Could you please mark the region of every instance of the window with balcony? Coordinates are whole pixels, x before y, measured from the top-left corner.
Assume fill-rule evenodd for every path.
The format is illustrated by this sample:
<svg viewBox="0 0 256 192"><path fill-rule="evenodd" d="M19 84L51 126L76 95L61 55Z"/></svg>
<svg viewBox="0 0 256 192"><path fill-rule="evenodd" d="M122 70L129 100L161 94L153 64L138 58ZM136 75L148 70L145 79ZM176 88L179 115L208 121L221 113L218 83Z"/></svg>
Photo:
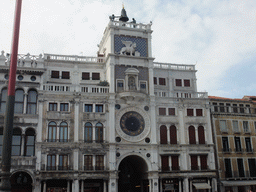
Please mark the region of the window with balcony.
<svg viewBox="0 0 256 192"><path fill-rule="evenodd" d="M246 148L246 152L252 152L253 150L252 151L251 138L250 137L246 137L245 140Z"/></svg>
<svg viewBox="0 0 256 192"><path fill-rule="evenodd" d="M69 111L69 103L60 103L60 111Z"/></svg>
<svg viewBox="0 0 256 192"><path fill-rule="evenodd" d="M243 121L243 129L245 133L249 133L249 125L248 121Z"/></svg>
<svg viewBox="0 0 256 192"><path fill-rule="evenodd" d="M104 156L102 155L96 155L96 161L95 166L96 164L95 169L96 170L104 170Z"/></svg>
<svg viewBox="0 0 256 192"><path fill-rule="evenodd" d="M166 115L166 108L159 108L159 115Z"/></svg>
<svg viewBox="0 0 256 192"><path fill-rule="evenodd" d="M195 127L193 126L189 126L188 131L189 129L189 144L196 144L195 129Z"/></svg>
<svg viewBox="0 0 256 192"><path fill-rule="evenodd" d="M102 114L103 110L103 105L101 104L96 104L95 107L95 112L101 112Z"/></svg>
<svg viewBox="0 0 256 192"><path fill-rule="evenodd" d="M169 156L161 156L161 159L162 171L169 171L170 170L169 167Z"/></svg>
<svg viewBox="0 0 256 192"><path fill-rule="evenodd" d="M198 129L198 134L199 144L205 144L205 136L204 127L203 126L199 126Z"/></svg>
<svg viewBox="0 0 256 192"><path fill-rule="evenodd" d="M231 178L232 177L232 173L231 160L229 158L225 158L227 159L224 159L225 169L225 177L227 178Z"/></svg>
<svg viewBox="0 0 256 192"><path fill-rule="evenodd" d="M27 114L36 114L37 110L37 91L33 90L30 90L28 93L27 104Z"/></svg>
<svg viewBox="0 0 256 192"><path fill-rule="evenodd" d="M228 137L222 137L223 153L224 152L230 152L229 145Z"/></svg>
<svg viewBox="0 0 256 192"><path fill-rule="evenodd" d="M177 144L177 130L175 125L171 125L173 126L170 126L170 144Z"/></svg>
<svg viewBox="0 0 256 192"><path fill-rule="evenodd" d="M15 92L15 102L14 109L14 113L22 114L23 113L24 103L24 91L21 89L17 89Z"/></svg>
<svg viewBox="0 0 256 192"><path fill-rule="evenodd" d="M82 72L82 80L90 80L90 73L88 72Z"/></svg>
<svg viewBox="0 0 256 192"><path fill-rule="evenodd" d="M47 155L47 170L56 170L56 155Z"/></svg>
<svg viewBox="0 0 256 192"><path fill-rule="evenodd" d="M49 111L57 111L57 103L49 103Z"/></svg>
<svg viewBox="0 0 256 192"><path fill-rule="evenodd" d="M70 72L68 71L62 71L62 77L60 78L65 79L70 79Z"/></svg>
<svg viewBox="0 0 256 192"><path fill-rule="evenodd" d="M56 136L57 134L57 124L56 123L52 121L52 123L51 121L48 125L48 142L56 142L57 140Z"/></svg>
<svg viewBox="0 0 256 192"><path fill-rule="evenodd" d="M244 167L243 163L243 159L238 158L237 160L237 164L238 168L239 177L245 177Z"/></svg>
<svg viewBox="0 0 256 192"><path fill-rule="evenodd" d="M100 73L92 73L92 80L100 80Z"/></svg>
<svg viewBox="0 0 256 192"><path fill-rule="evenodd" d="M59 135L59 142L68 142L68 124L66 122L62 122L61 124L60 122Z"/></svg>
<svg viewBox="0 0 256 192"><path fill-rule="evenodd" d="M22 133L20 128L15 128L13 129L12 144L12 156L20 156L21 154L21 133Z"/></svg>
<svg viewBox="0 0 256 192"><path fill-rule="evenodd" d="M238 125L238 121L232 121L233 129L233 131L237 133L240 132L239 129Z"/></svg>
<svg viewBox="0 0 256 192"><path fill-rule="evenodd" d="M103 142L103 124L99 123L97 123L95 127L95 138L96 142L101 143Z"/></svg>
<svg viewBox="0 0 256 192"><path fill-rule="evenodd" d="M256 177L256 164L255 159L251 158L252 159L248 159L249 169L250 173L250 177Z"/></svg>
<svg viewBox="0 0 256 192"><path fill-rule="evenodd" d="M168 108L168 112L170 116L175 116L175 108Z"/></svg>
<svg viewBox="0 0 256 192"><path fill-rule="evenodd" d="M85 155L84 158L84 170L93 170L93 156L91 155Z"/></svg>
<svg viewBox="0 0 256 192"><path fill-rule="evenodd" d="M187 116L194 116L194 115L193 111L195 110L192 109L187 109Z"/></svg>
<svg viewBox="0 0 256 192"><path fill-rule="evenodd" d="M184 79L184 87L190 87L190 80L188 79Z"/></svg>
<svg viewBox="0 0 256 192"><path fill-rule="evenodd" d="M165 125L161 125L160 130L160 144L167 144L167 127Z"/></svg>
<svg viewBox="0 0 256 192"><path fill-rule="evenodd" d="M51 71L51 78L54 78L59 79L59 71Z"/></svg>
<svg viewBox="0 0 256 192"><path fill-rule="evenodd" d="M68 155L59 155L59 160L58 164L59 162L58 169L59 170L68 170Z"/></svg>
<svg viewBox="0 0 256 192"><path fill-rule="evenodd" d="M35 154L35 133L34 129L27 129L25 135L25 145L24 156L34 156Z"/></svg>
<svg viewBox="0 0 256 192"><path fill-rule="evenodd" d="M172 170L179 170L179 156L177 155L173 155L171 156Z"/></svg>
<svg viewBox="0 0 256 192"><path fill-rule="evenodd" d="M227 129L226 120L221 120L219 121L220 131L223 132L227 132L228 130Z"/></svg>
<svg viewBox="0 0 256 192"><path fill-rule="evenodd" d="M242 152L241 143L240 137L235 137L235 142L236 152Z"/></svg>
<svg viewBox="0 0 256 192"><path fill-rule="evenodd" d="M90 142L88 143L92 142L92 124L88 122L85 124L84 135L84 142Z"/></svg>
<svg viewBox="0 0 256 192"><path fill-rule="evenodd" d="M84 112L93 112L93 105L91 104L85 104L84 107Z"/></svg>

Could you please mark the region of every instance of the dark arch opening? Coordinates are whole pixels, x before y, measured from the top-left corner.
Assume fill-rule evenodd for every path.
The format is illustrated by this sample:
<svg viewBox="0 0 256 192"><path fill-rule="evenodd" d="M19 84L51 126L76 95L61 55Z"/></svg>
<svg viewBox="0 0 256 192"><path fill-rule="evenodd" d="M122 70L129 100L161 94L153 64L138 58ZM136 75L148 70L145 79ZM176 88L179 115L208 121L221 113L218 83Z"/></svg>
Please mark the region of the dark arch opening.
<svg viewBox="0 0 256 192"><path fill-rule="evenodd" d="M138 156L132 155L123 159L119 166L119 174L118 187L118 191L127 192L139 192L143 191L147 192L149 190L148 187L149 184L148 181L147 173L148 169L146 162L140 157Z"/></svg>
<svg viewBox="0 0 256 192"><path fill-rule="evenodd" d="M11 192L32 192L32 184L33 182L31 177L28 173L24 172L17 172L12 175L10 181L11 179Z"/></svg>

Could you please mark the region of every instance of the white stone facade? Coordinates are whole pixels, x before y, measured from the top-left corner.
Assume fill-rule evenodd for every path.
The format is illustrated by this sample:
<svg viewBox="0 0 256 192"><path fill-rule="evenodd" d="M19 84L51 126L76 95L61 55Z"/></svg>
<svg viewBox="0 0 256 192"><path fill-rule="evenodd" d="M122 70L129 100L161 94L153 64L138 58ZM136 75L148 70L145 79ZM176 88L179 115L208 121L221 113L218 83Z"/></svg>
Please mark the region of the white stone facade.
<svg viewBox="0 0 256 192"><path fill-rule="evenodd" d="M22 172L27 177L31 177L31 190L37 192L46 192L53 190L78 192L79 191L100 191L104 192L131 191L180 191L187 192L202 189L206 191L217 191L216 173L209 104L207 93L201 93L197 91L195 66L153 62L151 44L151 24L142 24L114 21L109 22L106 28L101 42L99 46L98 57L88 57L46 54L42 56L20 55L17 76L22 76L17 81L17 90L23 90L22 113L16 113L14 127L21 129L21 142L16 146L20 153L13 157L12 177L17 180ZM0 86L2 95L1 106L4 106L3 91L6 87L9 67L9 57L3 53L0 57ZM30 89L37 92L35 113L29 112L33 103L28 95ZM26 131L29 128L34 130L35 143L29 147ZM135 51L125 52L123 41L136 43ZM24 152L31 150L32 156ZM0 113L2 123L4 113Z"/></svg>

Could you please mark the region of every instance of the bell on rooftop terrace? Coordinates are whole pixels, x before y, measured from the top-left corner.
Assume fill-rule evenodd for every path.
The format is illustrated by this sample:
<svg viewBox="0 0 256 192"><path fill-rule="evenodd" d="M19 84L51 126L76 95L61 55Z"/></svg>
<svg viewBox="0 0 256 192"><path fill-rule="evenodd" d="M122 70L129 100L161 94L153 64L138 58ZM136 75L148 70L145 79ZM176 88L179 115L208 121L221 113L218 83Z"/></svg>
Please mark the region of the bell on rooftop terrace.
<svg viewBox="0 0 256 192"><path fill-rule="evenodd" d="M121 15L119 19L120 21L127 22L129 19L127 16L126 12L124 8L124 6L121 12Z"/></svg>

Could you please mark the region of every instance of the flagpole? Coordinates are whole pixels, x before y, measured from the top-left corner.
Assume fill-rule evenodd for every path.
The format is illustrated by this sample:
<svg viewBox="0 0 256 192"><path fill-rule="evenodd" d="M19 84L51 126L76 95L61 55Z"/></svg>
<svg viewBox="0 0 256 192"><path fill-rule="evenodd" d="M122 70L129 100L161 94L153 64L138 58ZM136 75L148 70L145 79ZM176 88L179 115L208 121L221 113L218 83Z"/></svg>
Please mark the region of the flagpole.
<svg viewBox="0 0 256 192"><path fill-rule="evenodd" d="M22 0L16 0L16 3L14 21L13 36L12 43L11 56L9 74L8 92L7 99L5 116L4 125L3 137L2 160L2 170L0 176L1 176L0 191L1 192L11 192L10 174L11 164L12 139L13 123L14 112L15 92L16 75L17 63L18 48L19 36L20 22L21 10Z"/></svg>

